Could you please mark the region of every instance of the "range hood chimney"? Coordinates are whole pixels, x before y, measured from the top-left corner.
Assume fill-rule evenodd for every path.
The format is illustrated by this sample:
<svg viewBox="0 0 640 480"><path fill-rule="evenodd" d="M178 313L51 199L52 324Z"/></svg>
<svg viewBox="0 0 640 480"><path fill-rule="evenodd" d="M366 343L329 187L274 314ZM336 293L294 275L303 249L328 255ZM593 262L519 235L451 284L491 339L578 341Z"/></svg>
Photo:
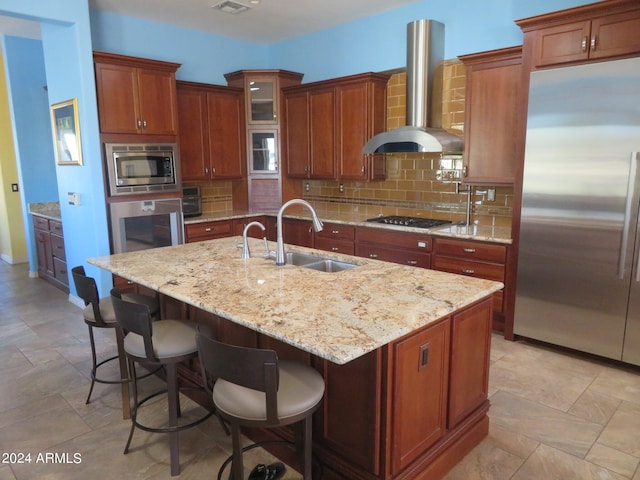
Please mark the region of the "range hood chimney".
<svg viewBox="0 0 640 480"><path fill-rule="evenodd" d="M441 100L432 96L434 72L444 58L444 24L433 20L418 20L407 24L407 63L406 126L376 135L369 140L363 148L363 153L428 152L441 152L445 154L463 154L463 139L441 128L441 114L432 116L432 107Z"/></svg>

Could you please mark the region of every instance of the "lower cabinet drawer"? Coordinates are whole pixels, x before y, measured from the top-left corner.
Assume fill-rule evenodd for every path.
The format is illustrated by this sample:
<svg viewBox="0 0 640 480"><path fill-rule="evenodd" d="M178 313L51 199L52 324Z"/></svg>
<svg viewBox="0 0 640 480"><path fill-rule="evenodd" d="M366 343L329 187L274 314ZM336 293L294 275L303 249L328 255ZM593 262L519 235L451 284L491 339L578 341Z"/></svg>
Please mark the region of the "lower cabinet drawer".
<svg viewBox="0 0 640 480"><path fill-rule="evenodd" d="M55 257L64 261L66 260L66 257L64 243L64 238L58 235L50 234L51 241L52 255Z"/></svg>
<svg viewBox="0 0 640 480"><path fill-rule="evenodd" d="M328 238L315 237L315 248L321 250L345 254L350 255L354 255L355 249L353 241L339 240Z"/></svg>
<svg viewBox="0 0 640 480"><path fill-rule="evenodd" d="M65 285L69 286L69 281L67 269L67 265L65 261L60 259L61 258L53 257L54 273L54 277L59 281Z"/></svg>
<svg viewBox="0 0 640 480"><path fill-rule="evenodd" d="M362 257L370 258L385 261L406 265L424 268L431 268L431 255L427 253L418 253L390 248L382 247L377 245L365 244L358 244L356 248L356 255Z"/></svg>
<svg viewBox="0 0 640 480"><path fill-rule="evenodd" d="M473 261L462 259L435 255L434 264L433 268L437 270L485 279L504 282L505 274L505 265L500 264Z"/></svg>
<svg viewBox="0 0 640 480"><path fill-rule="evenodd" d="M227 221L206 222L186 225L185 231L186 229L187 242L199 241L227 237L233 235L232 222L229 220Z"/></svg>

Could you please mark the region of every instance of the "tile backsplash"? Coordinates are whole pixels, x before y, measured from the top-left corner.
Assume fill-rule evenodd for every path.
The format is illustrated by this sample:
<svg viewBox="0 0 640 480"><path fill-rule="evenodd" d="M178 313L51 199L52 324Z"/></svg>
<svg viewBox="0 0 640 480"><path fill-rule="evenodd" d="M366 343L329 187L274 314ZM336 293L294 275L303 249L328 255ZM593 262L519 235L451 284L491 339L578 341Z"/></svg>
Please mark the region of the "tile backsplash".
<svg viewBox="0 0 640 480"><path fill-rule="evenodd" d="M387 154L386 164L387 180L370 182L348 181L301 180L303 187L308 183L309 189L304 194L304 198L312 203L321 214L360 212L368 216L385 215L406 215L462 221L466 218L467 192L456 193L456 184L438 179L440 160L439 154L428 153ZM442 99L442 127L462 136L464 129L465 66L456 59L444 61L437 73L436 88ZM470 192L471 206L471 221L479 225L511 226L513 191L512 187L472 187ZM406 111L406 75L404 71L394 71L389 81L387 91L387 130L405 125ZM203 215L232 212L232 181L215 181L211 182L188 182L201 185ZM494 190L494 200L489 200L490 190Z"/></svg>
<svg viewBox="0 0 640 480"><path fill-rule="evenodd" d="M437 179L441 166L439 153L399 153L387 155L387 180L369 182L308 180L309 189L303 197L314 205L321 214L360 212L372 217L378 215L405 215L461 221L466 220L467 199L466 186L461 186L461 193L456 193L456 184ZM440 77L434 82L442 100L442 126L456 134L463 135L464 127L465 67L459 60L447 60L438 71ZM471 186L471 221L479 225L511 227L513 187L475 187ZM387 130L406 125L406 75L403 70L392 74L387 87ZM493 188L494 200L489 201L489 193Z"/></svg>

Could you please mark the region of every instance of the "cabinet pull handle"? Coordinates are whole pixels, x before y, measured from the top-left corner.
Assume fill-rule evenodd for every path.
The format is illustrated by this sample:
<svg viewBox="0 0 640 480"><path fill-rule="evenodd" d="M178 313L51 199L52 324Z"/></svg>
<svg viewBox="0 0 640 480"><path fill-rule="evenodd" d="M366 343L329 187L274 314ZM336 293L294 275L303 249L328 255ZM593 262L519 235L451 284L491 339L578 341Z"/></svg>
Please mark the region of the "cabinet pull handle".
<svg viewBox="0 0 640 480"><path fill-rule="evenodd" d="M341 232L338 230L332 230L332 232L330 233L334 234L338 234Z"/></svg>
<svg viewBox="0 0 640 480"><path fill-rule="evenodd" d="M339 251L339 247L331 247L331 250L335 252Z"/></svg>
<svg viewBox="0 0 640 480"><path fill-rule="evenodd" d="M206 229L205 227L205 232L211 232L213 229L211 227L207 227Z"/></svg>
<svg viewBox="0 0 640 480"><path fill-rule="evenodd" d="M473 274L476 272L472 269L462 269L462 273L469 274Z"/></svg>
<svg viewBox="0 0 640 480"><path fill-rule="evenodd" d="M407 263L409 265L414 266L418 264L418 262L414 260L408 260Z"/></svg>
<svg viewBox="0 0 640 480"><path fill-rule="evenodd" d="M419 363L419 370L423 369L424 368L428 365L429 353L429 348L430 344L426 342L426 344L420 346Z"/></svg>
<svg viewBox="0 0 640 480"><path fill-rule="evenodd" d="M139 119L137 121L137 126L138 128L142 128L142 121L143 120Z"/></svg>
<svg viewBox="0 0 640 480"><path fill-rule="evenodd" d="M476 249L474 248L463 248L463 251L466 253L475 253L476 251Z"/></svg>
<svg viewBox="0 0 640 480"><path fill-rule="evenodd" d="M462 175L463 177L467 177L468 173L468 170L467 165L464 165L462 169Z"/></svg>
<svg viewBox="0 0 640 480"><path fill-rule="evenodd" d="M597 35L593 35L591 38L590 47L592 51L595 51L597 46Z"/></svg>
<svg viewBox="0 0 640 480"><path fill-rule="evenodd" d="M373 253L371 253L370 255L369 253L369 258L378 258L378 255Z"/></svg>
<svg viewBox="0 0 640 480"><path fill-rule="evenodd" d="M143 120L143 128L145 128L146 130L147 125L147 121L145 120Z"/></svg>
<svg viewBox="0 0 640 480"><path fill-rule="evenodd" d="M365 166L363 165L361 168L361 172L364 174L366 170Z"/></svg>
<svg viewBox="0 0 640 480"><path fill-rule="evenodd" d="M587 51L587 42L588 38L587 36L583 36L581 44L582 50L583 53Z"/></svg>

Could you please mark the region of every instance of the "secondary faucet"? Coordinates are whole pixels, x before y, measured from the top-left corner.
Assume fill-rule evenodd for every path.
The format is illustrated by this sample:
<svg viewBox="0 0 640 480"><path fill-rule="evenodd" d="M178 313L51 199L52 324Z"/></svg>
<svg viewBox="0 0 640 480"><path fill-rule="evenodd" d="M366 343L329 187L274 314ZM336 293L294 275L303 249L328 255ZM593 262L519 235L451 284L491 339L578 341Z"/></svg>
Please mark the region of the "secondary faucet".
<svg viewBox="0 0 640 480"><path fill-rule="evenodd" d="M264 225L258 221L254 221L247 224L244 228L242 236L243 238L241 258L246 259L250 258L250 253L247 236L248 230L253 226L259 226L263 232L266 230ZM263 237L265 248L266 253L268 256L268 247L266 237Z"/></svg>
<svg viewBox="0 0 640 480"><path fill-rule="evenodd" d="M282 218L284 210L290 206L290 205L297 204L305 206L311 212L313 219L313 227L316 232L323 230L323 224L311 204L304 200L300 199L292 199L283 204L279 210L277 216L277 235L276 258L276 266L282 266L286 263L285 259L283 235Z"/></svg>

